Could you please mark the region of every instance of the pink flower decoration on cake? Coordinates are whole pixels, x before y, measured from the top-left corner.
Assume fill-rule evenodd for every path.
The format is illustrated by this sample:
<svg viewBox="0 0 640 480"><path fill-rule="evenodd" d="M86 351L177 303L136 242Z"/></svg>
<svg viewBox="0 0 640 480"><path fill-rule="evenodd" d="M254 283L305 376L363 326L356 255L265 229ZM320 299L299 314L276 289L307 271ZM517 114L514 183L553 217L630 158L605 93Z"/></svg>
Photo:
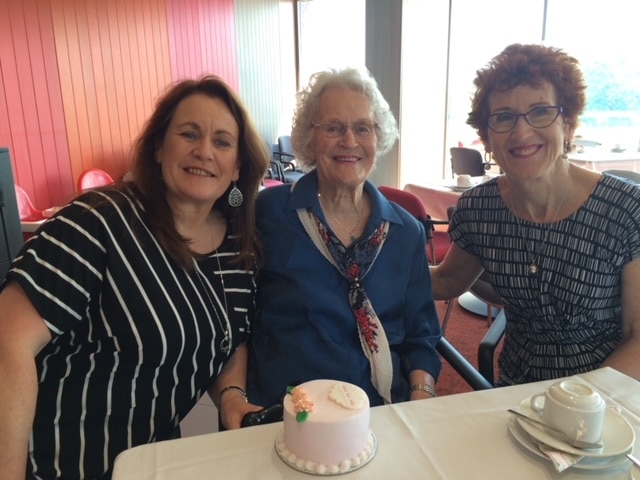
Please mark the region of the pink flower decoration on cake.
<svg viewBox="0 0 640 480"><path fill-rule="evenodd" d="M298 423L304 422L308 418L308 414L313 411L314 405L310 398L304 389L300 387L287 387L287 393L291 394L293 403L294 409L297 413L296 415L296 419Z"/></svg>

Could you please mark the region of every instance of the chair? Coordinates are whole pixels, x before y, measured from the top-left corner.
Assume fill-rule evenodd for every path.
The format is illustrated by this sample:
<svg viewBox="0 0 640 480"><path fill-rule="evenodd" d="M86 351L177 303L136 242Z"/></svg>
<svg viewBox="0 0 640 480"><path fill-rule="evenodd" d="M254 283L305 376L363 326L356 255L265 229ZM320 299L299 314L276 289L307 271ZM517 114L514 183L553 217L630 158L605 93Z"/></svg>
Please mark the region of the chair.
<svg viewBox="0 0 640 480"><path fill-rule="evenodd" d="M18 185L14 184L15 191L18 210L21 226L23 242L24 241L28 240L43 222L48 218L43 211L35 208L27 192Z"/></svg>
<svg viewBox="0 0 640 480"><path fill-rule="evenodd" d="M271 180L276 181L282 183L286 183L283 167L279 160L275 160L275 147L271 142L265 141L265 145L266 151L270 159L270 163L264 180Z"/></svg>
<svg viewBox="0 0 640 480"><path fill-rule="evenodd" d="M640 172L637 172L628 170L610 169L611 170L606 170L602 172L611 175L619 177L630 180L635 183L640 184Z"/></svg>
<svg viewBox="0 0 640 480"><path fill-rule="evenodd" d="M480 151L472 148L460 147L451 147L450 149L452 170L452 175L461 175L465 174L474 177L483 176L487 170L491 168L491 163L485 162Z"/></svg>
<svg viewBox="0 0 640 480"><path fill-rule="evenodd" d="M449 220L438 220L432 219L426 210L424 205L418 196L412 193L389 186L380 186L378 189L387 199L396 203L406 210L422 223L425 229L427 237L427 255L430 264L436 265L443 260L451 244L450 238L446 232L434 230L435 225L442 224L447 225Z"/></svg>
<svg viewBox="0 0 640 480"><path fill-rule="evenodd" d="M436 346L437 350L444 360L448 362L455 371L475 390L493 389L493 363L491 370L491 380L488 379L482 371L477 370L443 335Z"/></svg>
<svg viewBox="0 0 640 480"><path fill-rule="evenodd" d="M266 178L272 179L284 183L293 183L305 174L304 173L296 169L293 161L294 155L285 152L281 152L278 144L273 144L268 141L264 141L270 158L270 164Z"/></svg>
<svg viewBox="0 0 640 480"><path fill-rule="evenodd" d="M487 312L486 317L488 327L492 325L494 318L494 311L502 309L502 300L493 287L487 280L487 275L484 271L469 289L469 292L482 302L486 304ZM446 309L442 324L443 335L445 333L450 317L454 302L451 300Z"/></svg>
<svg viewBox="0 0 640 480"><path fill-rule="evenodd" d="M487 332L479 344L478 353L478 370L485 379L492 384L494 384L494 366L495 362L494 358L496 349L501 340L504 335L506 328L506 317L503 308L498 314Z"/></svg>
<svg viewBox="0 0 640 480"><path fill-rule="evenodd" d="M112 177L106 172L98 168L91 168L82 172L79 178L78 177L77 191L81 192L95 188L112 184L114 181Z"/></svg>
<svg viewBox="0 0 640 480"><path fill-rule="evenodd" d="M291 137L288 135L278 137L278 142L276 147L274 150L274 158L281 163L287 183L293 183L305 174L297 166L295 162L295 157L291 142Z"/></svg>
<svg viewBox="0 0 640 480"><path fill-rule="evenodd" d="M25 190L19 186L14 184L18 209L19 215L21 222L41 222L47 219L42 210L35 208L29 196Z"/></svg>
<svg viewBox="0 0 640 480"><path fill-rule="evenodd" d="M285 183L283 182L275 179L269 178L265 178L263 181L263 187L266 188L282 185Z"/></svg>

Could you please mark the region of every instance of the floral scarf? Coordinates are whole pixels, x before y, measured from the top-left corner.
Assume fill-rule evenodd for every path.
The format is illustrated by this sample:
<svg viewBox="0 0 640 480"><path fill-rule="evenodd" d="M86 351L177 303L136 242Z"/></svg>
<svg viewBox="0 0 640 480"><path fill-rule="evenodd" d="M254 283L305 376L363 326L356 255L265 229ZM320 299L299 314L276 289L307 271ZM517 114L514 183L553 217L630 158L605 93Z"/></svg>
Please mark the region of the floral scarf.
<svg viewBox="0 0 640 480"><path fill-rule="evenodd" d="M366 238L362 238L347 248L332 234L312 211L303 208L296 211L305 229L318 249L349 283L348 300L357 323L361 347L371 366L371 379L374 386L386 403L391 403L391 388L393 372L389 344L383 326L378 318L362 285L361 281L366 275L380 252L386 238L389 227L389 222L385 221Z"/></svg>

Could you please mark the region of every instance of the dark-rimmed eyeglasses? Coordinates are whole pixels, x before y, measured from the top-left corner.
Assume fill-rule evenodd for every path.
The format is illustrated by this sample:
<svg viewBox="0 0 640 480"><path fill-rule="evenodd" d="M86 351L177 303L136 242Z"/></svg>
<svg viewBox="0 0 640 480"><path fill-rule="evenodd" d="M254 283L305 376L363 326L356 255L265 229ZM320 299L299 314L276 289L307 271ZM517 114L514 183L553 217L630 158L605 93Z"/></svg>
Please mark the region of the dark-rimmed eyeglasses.
<svg viewBox="0 0 640 480"><path fill-rule="evenodd" d="M558 117L563 111L563 107L557 106L540 106L534 108L527 112L522 114L518 114L510 112L501 112L489 115L487 118L488 126L491 130L497 133L506 133L514 129L519 118L523 117L530 126L536 128L544 128L550 126Z"/></svg>
<svg viewBox="0 0 640 480"><path fill-rule="evenodd" d="M356 137L363 138L367 138L372 136L378 126L376 122L370 122L360 121L350 125L344 123L342 122L332 121L324 123L313 124L312 127L319 130L325 137L334 138L342 137L347 131L347 129L350 129Z"/></svg>

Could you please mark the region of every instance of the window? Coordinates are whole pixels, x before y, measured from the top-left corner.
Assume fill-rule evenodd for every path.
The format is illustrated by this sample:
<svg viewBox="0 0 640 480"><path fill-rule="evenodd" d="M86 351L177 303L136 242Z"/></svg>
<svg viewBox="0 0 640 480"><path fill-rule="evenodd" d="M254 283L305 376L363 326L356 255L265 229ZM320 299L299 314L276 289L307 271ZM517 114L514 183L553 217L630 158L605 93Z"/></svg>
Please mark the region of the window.
<svg viewBox="0 0 640 480"><path fill-rule="evenodd" d="M608 0L604 9L601 2L584 2L580 0L549 0L546 43L563 48L581 62L588 87L587 93L588 103L577 132L583 139L598 142L601 150L637 150L640 146L640 63L637 58L637 19L634 0Z"/></svg>
<svg viewBox="0 0 640 480"><path fill-rule="evenodd" d="M483 0L451 0L447 2L432 2L424 0L398 0L398 6L402 11L402 71L400 117L400 184L419 183L450 176L449 148L458 145L471 146L485 152L473 129L466 124L476 71L511 43L544 43L562 48L581 62L588 86L588 105L576 134L601 144L598 149L633 152L640 150L640 64L637 60L636 0L608 0L606 4L581 0ZM369 0L316 0L312 2L299 2L300 82L305 85L310 73L326 66L357 65L364 63L365 9Z"/></svg>
<svg viewBox="0 0 640 480"><path fill-rule="evenodd" d="M328 68L337 68L349 66L358 67L364 66L365 60L365 0L318 0L316 1L298 1L298 16L299 70L298 79L300 87L304 87L313 73Z"/></svg>

